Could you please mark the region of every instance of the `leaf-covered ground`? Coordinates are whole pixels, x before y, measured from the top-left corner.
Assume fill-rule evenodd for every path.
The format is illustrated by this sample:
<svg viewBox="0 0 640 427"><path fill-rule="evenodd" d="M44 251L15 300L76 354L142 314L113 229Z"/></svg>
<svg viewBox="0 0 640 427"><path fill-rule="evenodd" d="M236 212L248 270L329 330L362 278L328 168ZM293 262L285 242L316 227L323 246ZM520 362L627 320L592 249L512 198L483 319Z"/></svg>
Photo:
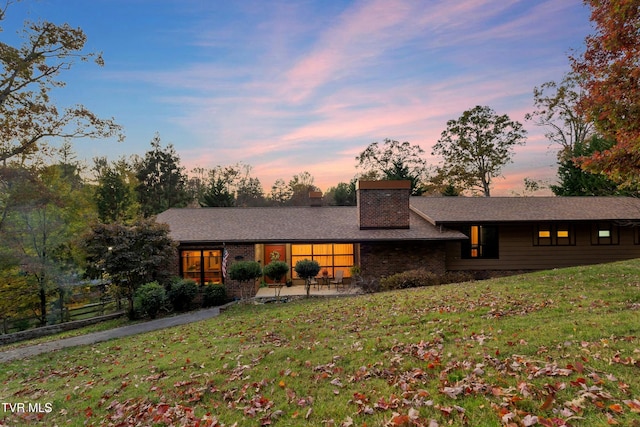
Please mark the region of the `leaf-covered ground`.
<svg viewBox="0 0 640 427"><path fill-rule="evenodd" d="M557 426L640 425L640 261L552 271L495 280L337 299L316 299L284 304L234 306L216 319L195 324L0 365L0 402L38 404L49 410L13 413L5 406L0 408L0 425L143 426L298 426Z"/></svg>

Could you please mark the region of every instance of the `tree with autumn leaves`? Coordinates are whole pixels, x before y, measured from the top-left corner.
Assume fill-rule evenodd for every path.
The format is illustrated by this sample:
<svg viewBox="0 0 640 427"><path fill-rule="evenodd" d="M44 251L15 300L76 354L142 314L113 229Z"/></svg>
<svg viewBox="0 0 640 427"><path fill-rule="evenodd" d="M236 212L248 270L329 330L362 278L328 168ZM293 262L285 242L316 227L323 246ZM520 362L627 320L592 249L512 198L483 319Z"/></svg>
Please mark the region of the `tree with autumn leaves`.
<svg viewBox="0 0 640 427"><path fill-rule="evenodd" d="M30 156L42 149L45 145L44 141L51 137L74 138L123 138L122 128L111 119L102 119L82 105L62 108L54 103L50 95L52 89L64 86L65 82L58 78L61 73L72 68L77 61L86 62L92 59L99 67L105 63L99 54L84 52L86 37L81 28L71 28L68 24L59 25L46 21L25 23L21 46L12 46L0 41L0 161L4 162L12 158ZM0 25L4 20L13 2L8 0L0 10Z"/></svg>
<svg viewBox="0 0 640 427"><path fill-rule="evenodd" d="M584 92L577 105L578 111L584 113L587 118L594 123L597 130L606 138L614 140L615 144L610 148L580 159L581 166L589 171L601 173L625 187L636 188L640 187L640 31L640 8L636 0L584 0L591 8L591 20L595 27L595 33L585 38L586 48L582 55L570 57L573 70L579 77Z"/></svg>

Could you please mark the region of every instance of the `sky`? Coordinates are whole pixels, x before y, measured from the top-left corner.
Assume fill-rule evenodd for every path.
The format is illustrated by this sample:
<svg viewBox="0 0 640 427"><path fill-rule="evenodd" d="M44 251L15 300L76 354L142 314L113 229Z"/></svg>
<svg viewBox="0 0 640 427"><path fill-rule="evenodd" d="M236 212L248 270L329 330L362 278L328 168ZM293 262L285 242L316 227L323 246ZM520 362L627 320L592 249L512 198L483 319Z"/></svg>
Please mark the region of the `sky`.
<svg viewBox="0 0 640 427"><path fill-rule="evenodd" d="M92 157L105 156L113 160L147 152L156 133L164 145L173 144L186 170L231 165L239 162L252 167L251 175L260 179L266 193L278 177L288 182L294 175L308 171L321 191L352 179L358 172L355 157L373 142L382 142L387 138L421 146L428 164L435 166L440 160L430 154L447 123L479 104L523 123L528 133L527 144L516 148L512 162L494 182L492 195L513 195L522 191L524 177L554 182L557 169L555 148L544 138L544 129L525 119L525 114L534 111L532 89L548 81L560 81L569 70L568 54L582 50L585 36L592 32L588 8L579 0L232 0L27 0L9 7L0 38L14 44L25 20L45 20L82 28L87 35L86 52L102 52L105 67L80 62L59 77L67 84L52 94L58 106L84 105L103 118L113 117L124 129L126 140L86 140L73 142L76 153L90 165Z"/></svg>

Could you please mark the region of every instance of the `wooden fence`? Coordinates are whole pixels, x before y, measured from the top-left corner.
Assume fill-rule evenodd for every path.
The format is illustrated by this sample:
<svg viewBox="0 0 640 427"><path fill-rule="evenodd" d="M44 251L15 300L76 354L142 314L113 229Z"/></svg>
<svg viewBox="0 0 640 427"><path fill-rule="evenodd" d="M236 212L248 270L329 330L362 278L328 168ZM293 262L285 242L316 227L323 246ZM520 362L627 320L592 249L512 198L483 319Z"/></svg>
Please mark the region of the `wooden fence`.
<svg viewBox="0 0 640 427"><path fill-rule="evenodd" d="M51 310L48 315L48 325L52 325L74 321L88 319L118 312L127 304L125 300L121 300L119 305L115 299L111 299L100 302L88 304L79 307L71 308L64 308L61 313L60 309ZM0 332L3 334L8 334L34 328L40 326L40 322L37 317L11 318L6 317L1 319L2 323Z"/></svg>

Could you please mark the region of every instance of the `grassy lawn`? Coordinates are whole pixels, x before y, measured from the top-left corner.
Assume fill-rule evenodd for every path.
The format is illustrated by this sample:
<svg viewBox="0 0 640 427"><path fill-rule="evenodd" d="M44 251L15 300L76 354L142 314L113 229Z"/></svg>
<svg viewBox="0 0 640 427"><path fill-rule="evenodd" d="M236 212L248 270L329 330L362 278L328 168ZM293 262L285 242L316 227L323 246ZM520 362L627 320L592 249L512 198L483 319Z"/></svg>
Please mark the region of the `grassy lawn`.
<svg viewBox="0 0 640 427"><path fill-rule="evenodd" d="M566 269L493 280L337 299L314 299L285 304L233 306L216 319L0 365L0 425L118 426L143 425L257 426L262 425L291 426L533 426L602 426L614 424L640 427L640 261ZM40 411L12 414L6 403L41 404Z"/></svg>

